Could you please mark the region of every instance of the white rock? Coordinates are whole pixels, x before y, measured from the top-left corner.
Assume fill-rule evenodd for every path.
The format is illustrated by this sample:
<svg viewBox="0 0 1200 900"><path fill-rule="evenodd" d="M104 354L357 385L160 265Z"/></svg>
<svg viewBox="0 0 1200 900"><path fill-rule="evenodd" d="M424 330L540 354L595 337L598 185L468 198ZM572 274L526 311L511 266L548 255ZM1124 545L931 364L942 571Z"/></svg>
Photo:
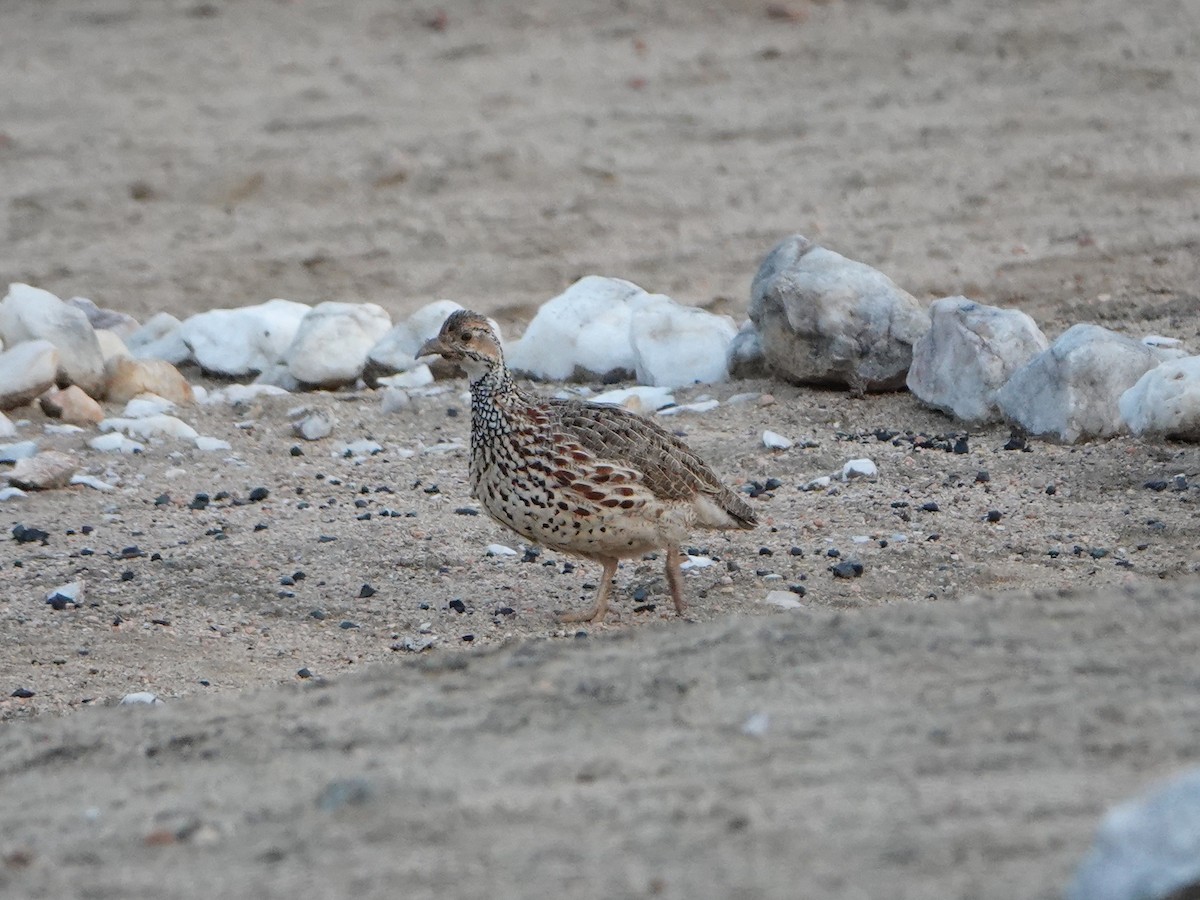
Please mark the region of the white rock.
<svg viewBox="0 0 1200 900"><path fill-rule="evenodd" d="M37 452L37 442L30 440L0 445L0 463L11 463L23 459L33 457Z"/></svg>
<svg viewBox="0 0 1200 900"><path fill-rule="evenodd" d="M1079 867L1065 894L1065 900L1166 900L1194 895L1194 887L1200 880L1200 770L1191 769L1138 798L1115 807L1106 816L1098 829L1091 849Z"/></svg>
<svg viewBox="0 0 1200 900"><path fill-rule="evenodd" d="M46 592L43 598L46 604L58 600L64 603L79 604L84 592L84 581L78 580L60 585Z"/></svg>
<svg viewBox="0 0 1200 900"><path fill-rule="evenodd" d="M368 439L361 439L356 441L337 445L332 452L333 456L348 457L358 457L375 455L382 452L384 448L378 442Z"/></svg>
<svg viewBox="0 0 1200 900"><path fill-rule="evenodd" d="M452 313L462 308L457 302L442 299L432 302L422 307L403 322L397 324L384 334L369 350L367 368L377 375L403 372L422 364L414 356L424 343L437 336L444 321Z"/></svg>
<svg viewBox="0 0 1200 900"><path fill-rule="evenodd" d="M709 557L698 555L688 555L680 565L682 571L688 571L706 568L714 565L716 561Z"/></svg>
<svg viewBox="0 0 1200 900"><path fill-rule="evenodd" d="M501 557L514 556L518 555L518 551L507 546L493 543L485 546L485 554L490 557Z"/></svg>
<svg viewBox="0 0 1200 900"><path fill-rule="evenodd" d="M762 339L764 356L772 372L797 383L846 385L855 392L902 388L912 357L912 346L929 327L929 316L918 301L877 270L820 247L801 235L791 235L770 251L752 281L749 314Z"/></svg>
<svg viewBox="0 0 1200 900"><path fill-rule="evenodd" d="M728 377L727 360L728 349L737 332L732 318L712 314L704 310L682 306L664 297L655 299L647 297L634 301L630 323L630 343L633 348L636 378L641 384L657 386L676 387L699 383L724 382Z"/></svg>
<svg viewBox="0 0 1200 900"><path fill-rule="evenodd" d="M1182 347L1182 343L1181 339L1157 335L1148 335L1141 338L1142 342L1148 346L1163 349L1177 349Z"/></svg>
<svg viewBox="0 0 1200 900"><path fill-rule="evenodd" d="M1143 374L1135 384L1121 395L1118 406L1122 418L1134 434L1150 434L1171 439L1200 442L1200 356L1189 356L1181 359L1165 362Z"/></svg>
<svg viewBox="0 0 1200 900"><path fill-rule="evenodd" d="M277 363L269 366L256 376L252 383L256 385L271 385L282 389L288 392L295 392L303 389L302 385L292 374L285 363Z"/></svg>
<svg viewBox="0 0 1200 900"><path fill-rule="evenodd" d="M762 442L765 447L769 449L780 450L785 450L789 449L794 445L793 441L775 432L769 430L765 430L762 435Z"/></svg>
<svg viewBox="0 0 1200 900"><path fill-rule="evenodd" d="M289 396L289 391L274 385L258 384L246 385L232 384L214 391L201 401L206 404L224 403L229 405L248 404L262 397Z"/></svg>
<svg viewBox="0 0 1200 900"><path fill-rule="evenodd" d="M1147 371L1160 362L1157 352L1138 341L1095 325L1081 324L1069 328L1046 350L1014 373L996 395L999 406L1006 416L1020 425L1030 434L1055 438L1068 443L1090 438L1107 438L1127 430L1118 405L1120 397Z"/></svg>
<svg viewBox="0 0 1200 900"><path fill-rule="evenodd" d="M640 414L647 414L674 404L676 399L669 388L646 386L635 386L630 388L615 389L587 398L593 403L622 406Z"/></svg>
<svg viewBox="0 0 1200 900"><path fill-rule="evenodd" d="M807 492L826 489L832 484L832 477L827 475L825 476L820 476L809 481L802 485L801 490Z"/></svg>
<svg viewBox="0 0 1200 900"><path fill-rule="evenodd" d="M871 460L866 458L851 459L841 469L841 481L847 481L860 478L875 480L878 475L877 465Z"/></svg>
<svg viewBox="0 0 1200 900"><path fill-rule="evenodd" d="M261 304L232 309L216 309L191 316L180 326L180 337L190 352L192 359L207 372L230 377L242 377L261 372L269 366L281 362L298 331L301 322L311 311L307 305L282 299L274 299Z"/></svg>
<svg viewBox="0 0 1200 900"><path fill-rule="evenodd" d="M15 487L4 487L0 489L0 502L4 502L9 500L27 497L27 492Z"/></svg>
<svg viewBox="0 0 1200 900"><path fill-rule="evenodd" d="M998 420L1002 416L995 400L996 392L1016 370L1047 348L1049 343L1032 318L1018 310L982 305L960 296L936 300L930 307L931 327L914 345L912 363L907 376L908 389L925 404L965 421L980 423Z"/></svg>
<svg viewBox="0 0 1200 900"><path fill-rule="evenodd" d="M410 407L412 402L410 395L407 391L392 387L388 387L382 393L380 404L381 410L386 416Z"/></svg>
<svg viewBox="0 0 1200 900"><path fill-rule="evenodd" d="M291 375L303 384L326 388L331 388L353 383L363 372L369 351L391 327L390 315L381 307L372 303L356 304L329 301L318 304L302 320L291 343L282 356Z"/></svg>
<svg viewBox="0 0 1200 900"><path fill-rule="evenodd" d="M630 326L634 301L649 298L649 294L633 283L620 279L588 275L574 283L563 293L541 305L522 337L507 349L506 356L511 369L542 380L611 380L632 378L637 362L631 342Z"/></svg>
<svg viewBox="0 0 1200 900"><path fill-rule="evenodd" d="M720 401L713 399L695 402L666 408L659 410L657 414L661 416L671 416L686 413L706 413L716 408L720 405Z"/></svg>
<svg viewBox="0 0 1200 900"><path fill-rule="evenodd" d="M204 452L227 451L232 449L231 444L227 441L210 436L198 435L194 440L196 448Z"/></svg>
<svg viewBox="0 0 1200 900"><path fill-rule="evenodd" d="M742 733L748 736L759 738L764 737L770 727L770 718L768 714L764 712L759 712L753 714L747 718L741 727Z"/></svg>
<svg viewBox="0 0 1200 900"><path fill-rule="evenodd" d="M392 375L378 378L377 383L386 387L404 389L421 388L434 382L434 377L428 365L422 364L417 364L402 372Z"/></svg>
<svg viewBox="0 0 1200 900"><path fill-rule="evenodd" d="M12 437L17 434L17 430L15 426L7 416L2 412L0 412L0 439Z"/></svg>
<svg viewBox="0 0 1200 900"><path fill-rule="evenodd" d="M727 368L731 377L740 379L761 378L768 376L768 371L761 337L753 321L747 320L741 327L729 345L727 352Z"/></svg>
<svg viewBox="0 0 1200 900"><path fill-rule="evenodd" d="M52 293L20 283L10 284L8 293L0 305L0 337L10 346L32 340L47 340L59 350L58 381L74 383L91 396L98 396L104 383L104 361L99 342L86 314L82 310L64 303Z"/></svg>
<svg viewBox="0 0 1200 900"><path fill-rule="evenodd" d="M9 410L25 405L55 385L60 359L59 350L51 342L44 340L29 340L0 353L0 410Z"/></svg>
<svg viewBox="0 0 1200 900"><path fill-rule="evenodd" d="M162 360L176 366L192 360L191 350L184 341L182 335L182 323L175 317L163 311L154 315L139 329L125 339L126 346L134 358Z"/></svg>
<svg viewBox="0 0 1200 900"><path fill-rule="evenodd" d="M115 490L115 486L103 481L96 477L84 474L77 474L72 476L69 483L72 485L77 485L86 486L102 492L110 492Z"/></svg>
<svg viewBox="0 0 1200 900"><path fill-rule="evenodd" d="M76 434L84 431L85 429L79 426L71 424L59 424L47 423L43 425L44 433L50 435Z"/></svg>
<svg viewBox="0 0 1200 900"><path fill-rule="evenodd" d="M443 455L465 449L465 446L461 443L454 440L449 442L442 442L422 448L421 452L426 455Z"/></svg>
<svg viewBox="0 0 1200 900"><path fill-rule="evenodd" d="M53 450L47 450L30 457L18 460L11 471L7 475L9 481L13 486L28 490L50 490L66 486L78 468L78 462L73 456Z"/></svg>
<svg viewBox="0 0 1200 900"><path fill-rule="evenodd" d="M97 329L95 332L102 356L105 362L114 357L130 355L129 351L121 337L113 331L106 329Z"/></svg>
<svg viewBox="0 0 1200 900"><path fill-rule="evenodd" d="M145 451L144 445L128 438L118 432L113 432L93 438L88 441L88 447L103 452L118 452L128 454Z"/></svg>
<svg viewBox="0 0 1200 900"><path fill-rule="evenodd" d="M335 423L331 417L321 412L316 412L306 416L298 422L293 423L293 430L296 435L307 441L321 440L331 434Z"/></svg>
<svg viewBox="0 0 1200 900"><path fill-rule="evenodd" d="M121 431L131 436L145 440L156 437L169 437L193 441L197 438L198 432L191 426L174 416L163 414L138 419L122 418L109 418L100 422L98 427L102 432Z"/></svg>
<svg viewBox="0 0 1200 900"><path fill-rule="evenodd" d="M159 396L150 394L144 394L131 399L126 403L122 413L123 418L137 419L160 415L176 410L176 403Z"/></svg>
<svg viewBox="0 0 1200 900"><path fill-rule="evenodd" d="M160 705L164 702L157 695L151 692L133 692L123 696L118 705Z"/></svg>
<svg viewBox="0 0 1200 900"><path fill-rule="evenodd" d="M774 606L783 609L795 609L802 608L803 606L796 594L790 591L770 591L761 602L765 604Z"/></svg>

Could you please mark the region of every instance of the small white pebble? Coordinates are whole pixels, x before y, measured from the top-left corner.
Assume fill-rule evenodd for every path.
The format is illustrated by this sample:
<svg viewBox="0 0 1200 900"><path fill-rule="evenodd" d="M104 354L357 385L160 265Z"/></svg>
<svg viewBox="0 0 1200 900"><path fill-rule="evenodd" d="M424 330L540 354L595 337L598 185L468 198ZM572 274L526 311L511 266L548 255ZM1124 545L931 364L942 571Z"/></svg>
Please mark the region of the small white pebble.
<svg viewBox="0 0 1200 900"><path fill-rule="evenodd" d="M741 727L742 733L748 736L759 738L763 737L769 729L770 722L770 718L768 714L764 712L759 712L753 714L747 718Z"/></svg>
<svg viewBox="0 0 1200 900"><path fill-rule="evenodd" d="M803 605L794 593L790 591L777 590L775 591L770 591L761 602L765 604L788 610L802 608Z"/></svg>
<svg viewBox="0 0 1200 900"><path fill-rule="evenodd" d="M93 476L77 474L72 476L70 484L87 486L100 491L106 492L115 490L114 485L105 482Z"/></svg>
<svg viewBox="0 0 1200 900"><path fill-rule="evenodd" d="M485 548L486 555L491 557L512 556L519 555L516 550L504 545L492 543Z"/></svg>
<svg viewBox="0 0 1200 900"><path fill-rule="evenodd" d="M863 478L874 480L878 474L877 466L872 460L865 458L849 460L841 469L841 481L847 481L858 478Z"/></svg>
<svg viewBox="0 0 1200 900"><path fill-rule="evenodd" d="M157 695L151 692L135 692L124 695L118 705L160 705L164 702Z"/></svg>
<svg viewBox="0 0 1200 900"><path fill-rule="evenodd" d="M714 560L708 557L702 556L688 556L680 566L680 570L687 571L694 569L706 568L714 564Z"/></svg>
<svg viewBox="0 0 1200 900"><path fill-rule="evenodd" d="M227 450L231 450L231 444L224 440L208 436L200 435L195 438L195 443L198 449L206 452Z"/></svg>
<svg viewBox="0 0 1200 900"><path fill-rule="evenodd" d="M793 441L775 432L769 430L765 430L762 435L762 441L764 446L769 449L786 450L793 446Z"/></svg>

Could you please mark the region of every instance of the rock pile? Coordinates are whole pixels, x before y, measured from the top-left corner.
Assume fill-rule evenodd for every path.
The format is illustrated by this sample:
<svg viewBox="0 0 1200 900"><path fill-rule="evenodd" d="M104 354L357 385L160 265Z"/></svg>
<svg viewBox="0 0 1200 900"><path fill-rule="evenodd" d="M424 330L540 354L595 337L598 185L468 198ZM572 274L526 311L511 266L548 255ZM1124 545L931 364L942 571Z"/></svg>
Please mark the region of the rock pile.
<svg viewBox="0 0 1200 900"><path fill-rule="evenodd" d="M1200 361L1167 338L1133 339L1094 325L1078 324L1050 343L1028 315L953 297L936 300L927 308L882 273L793 234L768 252L752 281L747 320L739 330L731 318L688 307L625 280L589 275L541 306L521 337L505 347L511 368L532 378L560 381L635 381L656 390L772 374L795 383L846 387L855 393L907 388L923 403L971 425L1007 419L1031 435L1071 442L1130 432L1200 442ZM382 307L369 303L326 302L312 306L283 299L232 309L212 309L181 321L163 312L143 323L79 297L66 301L36 287L13 283L0 305L0 438L16 435L4 412L34 402L66 427L99 427L87 446L103 451L138 452L147 440L184 440L209 451L225 449L225 442L200 435L167 411L109 417L101 403L120 404L147 395L184 408L200 395L178 368L191 365L212 376L240 381L212 393L211 400L250 400L259 393L337 388L362 382L381 388L384 411L403 409L412 391L431 390L434 379L456 373L451 365L412 358L459 304L439 299L396 324ZM718 401L705 399L659 413L706 412ZM632 394L618 402L647 405Z"/></svg>

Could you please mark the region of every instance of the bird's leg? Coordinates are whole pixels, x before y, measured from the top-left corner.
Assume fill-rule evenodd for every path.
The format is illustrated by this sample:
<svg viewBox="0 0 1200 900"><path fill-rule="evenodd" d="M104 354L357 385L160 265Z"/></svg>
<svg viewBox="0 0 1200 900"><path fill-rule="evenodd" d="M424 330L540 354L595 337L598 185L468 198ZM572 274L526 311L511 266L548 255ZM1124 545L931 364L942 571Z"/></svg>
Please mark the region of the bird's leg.
<svg viewBox="0 0 1200 900"><path fill-rule="evenodd" d="M608 605L608 597L610 592L612 581L616 574L618 563L616 557L604 561L602 579L598 591L595 605L589 610L571 613L556 613L556 620L561 623L578 622L589 622L602 621L607 611Z"/></svg>
<svg viewBox="0 0 1200 900"><path fill-rule="evenodd" d="M667 579L672 598L677 614L682 615L686 607L682 591L681 553L678 545L667 545L666 573Z"/></svg>

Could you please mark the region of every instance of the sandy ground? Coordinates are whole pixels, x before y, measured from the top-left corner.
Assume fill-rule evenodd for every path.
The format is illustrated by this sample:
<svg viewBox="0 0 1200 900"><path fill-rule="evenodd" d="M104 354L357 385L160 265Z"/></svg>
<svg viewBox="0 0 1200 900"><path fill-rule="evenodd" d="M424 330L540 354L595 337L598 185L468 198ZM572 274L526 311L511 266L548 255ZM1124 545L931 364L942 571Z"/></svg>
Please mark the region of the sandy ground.
<svg viewBox="0 0 1200 900"><path fill-rule="evenodd" d="M1195 759L1200 449L1132 440L1011 450L1003 427L965 432L903 394L856 399L763 381L681 391L678 399L772 393L775 403L744 402L669 421L732 484L781 482L754 502L765 524L748 535L696 534L694 549L717 563L687 575L687 620L669 614L659 560L624 565L613 618L580 634L554 624L552 611L586 604L599 572L555 554L486 558L487 543L521 544L472 510L462 450L430 451L468 438L462 382L388 417L371 391L194 409L183 418L234 447L214 456L165 442L134 458L100 457L73 436L46 437L119 489L57 491L0 506L0 528L40 527L48 540L0 548L0 887L7 896L160 896L1057 897L1103 809ZM538 304L584 273L616 275L741 319L756 263L778 238L797 230L882 269L922 299L957 293L1030 311L1051 337L1078 320L1200 344L1200 15L1182 0L985 5L969 2L479 3L439 6L363 3L9 2L0 34L6 89L0 93L0 282L21 280L142 316L285 298L376 301L398 317L437 297L452 297L519 329ZM301 403L337 416L335 436L294 453L289 413ZM864 455L879 464L880 480L803 493L802 484ZM88 587L80 608L54 611L44 592L81 577ZM150 710L112 707L131 690L153 690L167 702ZM374 438L384 452L348 460L336 443ZM764 427L802 441L784 454L760 448ZM804 608L781 612L760 601L792 585ZM862 577L835 579L831 564L859 560Z"/></svg>

